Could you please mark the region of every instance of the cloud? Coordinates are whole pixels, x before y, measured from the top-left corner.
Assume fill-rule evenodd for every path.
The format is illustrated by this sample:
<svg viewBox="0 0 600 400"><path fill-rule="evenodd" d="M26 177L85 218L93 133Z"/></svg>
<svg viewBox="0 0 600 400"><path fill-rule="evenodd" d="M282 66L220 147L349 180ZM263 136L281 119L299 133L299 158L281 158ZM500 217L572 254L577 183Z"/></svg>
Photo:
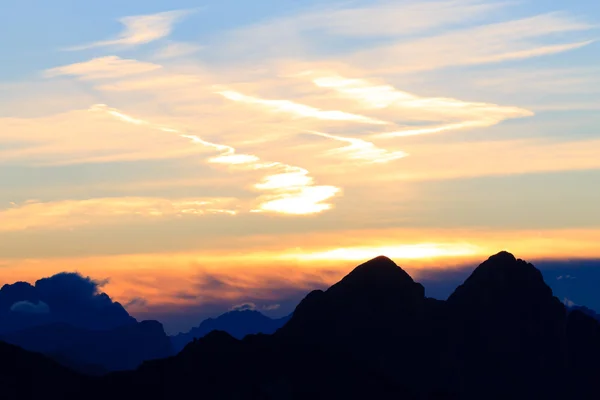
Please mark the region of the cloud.
<svg viewBox="0 0 600 400"><path fill-rule="evenodd" d="M124 304L124 308L126 309L146 306L149 302L145 299L140 297L135 297L130 300L126 303Z"/></svg>
<svg viewBox="0 0 600 400"><path fill-rule="evenodd" d="M503 2L493 2L465 0L443 0L441 1L406 1L402 2L382 1L376 1L373 5L365 7L354 7L325 10L304 15L299 18L304 24L304 29L321 29L329 33L347 37L396 37L406 35L412 35L443 27L481 19L490 14L508 6L511 3Z"/></svg>
<svg viewBox="0 0 600 400"><path fill-rule="evenodd" d="M290 297L317 288L322 288L331 282L332 277L339 277L340 271L326 268L312 271L304 271L296 269L289 264L280 270L276 272L269 268L265 269L256 269L246 275L241 274L240 271L214 271L209 268L198 268L193 280L194 286L202 299L199 303L196 299L194 304L225 304L229 302L228 308L234 309L259 309L261 304L273 304L273 300ZM237 305L232 307L232 303Z"/></svg>
<svg viewBox="0 0 600 400"><path fill-rule="evenodd" d="M232 230L244 236L251 226L269 232L295 231L313 234L332 225L387 226L404 223L430 223L431 202L417 201L423 186L412 182L485 176L599 168L597 139L558 142L534 125L545 115L534 116L527 97L479 91L465 83L474 74L502 81L503 73L483 67L465 74L463 68L456 68L457 79L435 87L428 80L432 74L447 79L447 71L407 75L396 72L423 71L421 63L435 67L538 49L585 41L587 24L562 13L511 22L481 1L406 1L319 5L323 11L290 17L294 22L305 18L306 24L266 24L263 38L250 35L237 43L255 58L249 63L234 52L227 59L218 56L230 46L230 35L218 35L223 48L207 41L205 61L189 59L162 63L150 52L141 60L110 56L50 69L46 76L62 78L46 81L58 95L61 81L73 84L89 94L77 107L101 102L119 107L99 106L55 114L37 104L30 107L26 101L10 107L42 118L0 118L0 162L15 190L2 201L20 204L0 210L0 217L11 230L3 244L10 254L26 254L26 245L18 244L25 228L39 244L36 254L126 251L127 243L104 234L116 223L132 228L155 220L165 231L196 226L180 242L151 240L134 246L137 250L193 247L214 225L220 236L212 242L230 240ZM232 204L210 208L244 214L235 218L204 218L200 227L193 215L214 215L194 200L231 198ZM66 229L86 226L78 231L101 238L94 246L50 246L69 237L81 244L81 235L70 235ZM260 40L278 41L285 37L286 28L299 31L301 41L263 50ZM22 170L35 171L39 185L26 178L12 183ZM176 42L155 43L158 50L187 50ZM359 58L372 49L390 58ZM456 213L443 216L438 223L446 226L456 219ZM165 233L140 232L144 236L166 237ZM267 215L292 215L285 222ZM44 89L45 101L51 103L54 97ZM319 218L298 218L293 216L319 214ZM108 180L114 168L124 172ZM442 195L429 200L448 202ZM29 198L44 199L25 204ZM479 33L486 46L478 44Z"/></svg>
<svg viewBox="0 0 600 400"><path fill-rule="evenodd" d="M10 311L15 312L30 314L46 314L50 313L50 309L48 305L42 301L35 303L28 301L20 301L15 303L10 307Z"/></svg>
<svg viewBox="0 0 600 400"><path fill-rule="evenodd" d="M160 90L164 91L195 87L205 83L202 77L191 74L164 74L162 75L154 75L137 79L125 79L114 82L107 83L96 86L98 90L109 92L129 92L155 90Z"/></svg>
<svg viewBox="0 0 600 400"><path fill-rule="evenodd" d="M598 256L597 245L600 238L600 229L581 230L571 229L540 230L448 228L444 229L387 229L377 228L349 229L342 227L339 218L333 218L333 229L328 231L310 230L304 232L255 232L251 235L225 236L208 226L206 237L195 237L177 250L156 246L163 239L172 242L168 228L157 241L153 231L150 240L138 235L134 241L150 242L145 248L135 247L139 254L131 254L131 246L122 246L128 253L101 256L96 249L89 257L32 257L30 250L20 259L7 260L2 272L5 279L16 276L33 280L37 276L46 276L61 270L80 270L84 276L112 277L110 281L102 290L124 304L136 297L147 299L147 306L129 310L138 319L160 319L172 332L176 326L185 331L205 318L226 312L232 305L253 302L261 311L263 306L280 304L280 308L272 312L282 316L289 312L310 290L326 288L340 279L361 262L373 256L387 253L385 247L399 252L409 249L415 254L417 248L425 258L392 258L426 288L428 296L443 298L468 276L472 268L500 249L507 248L517 256L532 262L539 267L559 298L567 297L578 303L598 309L597 288L600 261L582 258ZM455 243L460 251L461 245L468 244L478 248L477 254L452 257L426 257L431 254L416 246L421 243L444 244L447 251ZM321 254L340 248L348 249L350 257L313 260L285 257L286 254ZM35 298L35 293L29 298L13 298L3 303L4 289L0 302L5 311L18 300L44 301L54 310L53 304L44 299ZM556 275L578 276L576 280L556 281ZM576 254L580 258L567 262L560 259ZM72 242L72 246L85 246L89 240ZM366 258L359 260L351 259L358 251ZM574 290L574 285L585 287L585 291ZM223 231L230 231L232 226L224 226ZM123 241L122 237L116 236L114 241ZM251 221L252 226L260 225Z"/></svg>
<svg viewBox="0 0 600 400"><path fill-rule="evenodd" d="M568 142L537 138L532 139L494 140L471 142L466 147L464 142L413 144L405 145L406 150L412 156L403 160L405 171L384 171L375 179L385 181L391 180L418 181L427 181L489 176L503 176L547 172L592 170L600 168L600 160L597 156L600 145L600 140L593 139ZM560 164L555 163L555 159L565 160ZM532 129L521 127L512 130Z"/></svg>
<svg viewBox="0 0 600 400"><path fill-rule="evenodd" d="M566 275L560 275L555 279L560 280L570 280L575 279L575 277L568 274Z"/></svg>
<svg viewBox="0 0 600 400"><path fill-rule="evenodd" d="M322 120L355 122L378 125L386 125L387 122L359 115L349 113L337 110L321 110L313 107L287 100L268 100L246 95L241 93L229 90L225 90L216 92L229 100L262 107L269 111L277 113L284 113L305 118L314 118Z"/></svg>
<svg viewBox="0 0 600 400"><path fill-rule="evenodd" d="M94 111L104 112L124 122L135 125L147 126L155 130L175 135L188 139L193 143L220 152L219 156L208 158L208 163L228 166L232 169L272 172L263 178L262 182L255 184L254 188L260 191L267 191L268 193L257 198L258 206L251 209L252 212L273 212L277 213L299 215L319 213L328 210L332 207L327 201L340 192L339 188L332 186L314 185L313 178L309 177L309 171L299 167L278 162L262 161L259 157L248 154L237 154L236 149L230 146L206 141L198 136L189 134L169 127L153 124L148 121L132 117L118 110L99 105L93 108Z"/></svg>
<svg viewBox="0 0 600 400"><path fill-rule="evenodd" d="M269 305L265 305L261 307L261 309L267 311L271 311L279 309L282 306L279 304L271 304Z"/></svg>
<svg viewBox="0 0 600 400"><path fill-rule="evenodd" d="M108 280L95 280L77 273L63 272L36 281L34 285L19 283L4 285L0 291L0 304L4 305L8 301L10 306L5 309L0 309L0 332L17 331L26 327L47 323L62 322L78 327L90 329L109 329L127 324L135 321L119 303L113 302L111 298L99 290L108 283ZM11 317L11 312L20 314L20 318L16 319Z"/></svg>
<svg viewBox="0 0 600 400"><path fill-rule="evenodd" d="M173 25L187 15L191 13L191 10L180 10L178 11L171 11L148 15L129 16L119 19L119 22L124 25L124 29L118 37L111 39L73 47L66 49L72 51L84 50L98 47L115 46L125 46L129 47L149 43L168 36L172 31Z"/></svg>
<svg viewBox="0 0 600 400"><path fill-rule="evenodd" d="M558 95L600 93L600 69L596 67L581 67L575 66L566 68L547 68L543 69L525 68L498 68L492 72L486 71L475 72L470 76L469 83L478 88L488 89L497 93L518 93L529 94L540 93ZM534 107L538 109L541 105ZM591 103L586 106L591 106Z"/></svg>
<svg viewBox="0 0 600 400"><path fill-rule="evenodd" d="M133 123L140 121L106 107L95 106L87 110L78 110L36 118L0 118L0 144L9 144L0 146L0 164L17 163L32 165L65 165L87 163L103 163L123 161L156 160L174 159L209 153L216 150L201 146L191 146L188 139L172 132L156 129L150 124ZM129 122L128 126L122 123Z"/></svg>
<svg viewBox="0 0 600 400"><path fill-rule="evenodd" d="M541 39L557 34L565 35L571 33L592 30L593 26L559 13L550 13L521 19L505 21L456 30L434 36L405 41L400 41L366 50L361 50L349 55L344 61L368 68L379 74L411 72L431 70L453 66L460 66L497 63L505 61L529 58L559 53L587 46L593 42L588 40L549 44Z"/></svg>
<svg viewBox="0 0 600 400"><path fill-rule="evenodd" d="M106 280L94 280L89 277L85 277L77 273L72 273L64 272L45 278L39 279L35 284L36 290L41 298L49 299L64 298L76 299L79 301L95 301L99 299L103 302L105 298L100 298L100 288L109 282Z"/></svg>
<svg viewBox="0 0 600 400"><path fill-rule="evenodd" d="M161 48L154 54L154 58L162 60L178 58L188 56L196 53L204 47L202 46L190 43L178 42L172 42L167 44Z"/></svg>
<svg viewBox="0 0 600 400"><path fill-rule="evenodd" d="M221 45L221 50L225 53L239 57L255 58L274 57L279 56L296 58L298 54L316 57L312 51L322 54L326 51L335 54L351 52L364 43L360 38L375 39L398 40L404 37L417 36L475 22L487 18L511 3L462 0L451 0L429 1L411 0L399 2L379 0L370 2L362 1L315 7L293 15L262 21L250 26L243 27L225 36L225 43ZM367 41L372 48L380 42ZM254 43L250 53L247 43Z"/></svg>
<svg viewBox="0 0 600 400"><path fill-rule="evenodd" d="M199 296L195 294L183 291L175 294L174 297L177 299L186 300L186 301L190 300L194 300L198 299Z"/></svg>
<svg viewBox="0 0 600 400"><path fill-rule="evenodd" d="M251 302L246 302L248 303L243 303L235 305L230 308L230 311L244 311L248 310L255 311L259 309L265 311L272 311L276 310L280 308L280 304L270 304L259 307L255 303Z"/></svg>
<svg viewBox="0 0 600 400"><path fill-rule="evenodd" d="M576 304L572 301L567 298L564 298L563 300L563 304L565 304L565 306L569 307L573 307L577 305L578 304Z"/></svg>
<svg viewBox="0 0 600 400"><path fill-rule="evenodd" d="M320 60L339 66L359 68L371 75L395 75L450 67L496 63L555 54L580 48L591 44L590 37L581 37L583 32L592 31L596 26L565 13L556 12L513 19L498 11L518 3L513 2L457 0L425 1L410 0L401 2L381 1L343 4L315 8L306 12L265 21L240 29L225 37L224 43L220 43L219 49L227 59L260 60L277 58L310 61ZM329 55L325 61L323 54ZM248 43L256 44L249 48Z"/></svg>
<svg viewBox="0 0 600 400"><path fill-rule="evenodd" d="M435 133L477 127L488 127L499 123L507 119L529 117L534 115L531 111L516 107L499 106L495 104L468 102L451 98L431 97L422 97L406 92L398 90L390 85L382 84L378 85L365 80L357 79L349 79L339 76L318 75L311 80L316 85L320 87L330 89L342 96L359 102L370 110L387 109L394 112L395 119L419 121L449 121L445 124L412 128L404 128L380 134L379 137L391 137L410 136Z"/></svg>
<svg viewBox="0 0 600 400"><path fill-rule="evenodd" d="M82 200L67 200L48 202L31 201L0 211L0 218L3 222L0 226L0 232L10 232L37 229L49 229L54 230L72 228L92 224L98 225L116 223L123 223L124 219L131 218L158 218L212 215L237 215L236 199L224 198L169 199L157 198L126 197L116 198L97 198Z"/></svg>
<svg viewBox="0 0 600 400"><path fill-rule="evenodd" d="M408 154L402 151L391 151L378 147L374 144L365 140L356 138L344 137L316 131L306 131L305 133L343 142L348 143L346 146L326 151L323 155L332 156L340 155L347 159L371 163L388 163L408 156Z"/></svg>
<svg viewBox="0 0 600 400"><path fill-rule="evenodd" d="M248 302L250 303L244 303L232 306L230 309L232 311L244 311L251 310L253 311L257 309L257 307L255 303L254 303Z"/></svg>
<svg viewBox="0 0 600 400"><path fill-rule="evenodd" d="M110 79L142 74L158 70L163 67L159 65L130 59L125 59L115 56L106 56L97 58L84 62L67 65L50 69L45 71L45 76L50 78L69 75L78 77L80 79L87 80Z"/></svg>

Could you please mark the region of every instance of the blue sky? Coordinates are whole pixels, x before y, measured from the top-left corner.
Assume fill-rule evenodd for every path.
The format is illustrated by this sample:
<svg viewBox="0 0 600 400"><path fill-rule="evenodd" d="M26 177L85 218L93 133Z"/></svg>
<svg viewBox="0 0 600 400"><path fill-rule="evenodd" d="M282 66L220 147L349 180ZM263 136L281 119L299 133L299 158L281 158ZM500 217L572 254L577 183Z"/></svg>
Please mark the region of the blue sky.
<svg viewBox="0 0 600 400"><path fill-rule="evenodd" d="M167 309L182 299L172 297L175 289L207 274L247 277L242 286L262 293L266 305L277 301L263 282L270 276L293 276L300 291L315 282L315 275L328 284L333 276L324 272L335 262L339 271L382 252L404 265L463 265L503 249L531 259L600 258L600 185L600 3L593 1L553 2L543 1L431 0L318 2L314 1L126 1L83 2L59 1L4 1L0 15L0 241L0 281L31 280L74 268L99 279L112 278L107 290L124 303L135 297L147 298L146 309ZM247 293L241 290L214 294L241 303ZM165 282L164 293L157 293L153 281Z"/></svg>

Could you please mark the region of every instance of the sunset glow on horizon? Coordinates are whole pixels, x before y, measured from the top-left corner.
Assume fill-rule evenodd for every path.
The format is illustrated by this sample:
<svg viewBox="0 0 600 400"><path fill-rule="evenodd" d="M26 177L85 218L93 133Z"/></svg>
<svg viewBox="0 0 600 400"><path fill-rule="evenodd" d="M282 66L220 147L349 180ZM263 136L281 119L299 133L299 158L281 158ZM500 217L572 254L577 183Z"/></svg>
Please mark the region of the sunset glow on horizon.
<svg viewBox="0 0 600 400"><path fill-rule="evenodd" d="M509 2L490 0L361 0L350 3L271 1L253 3L233 0L200 8L192 0L174 0L166 9L137 0L124 4L115 0L87 4L71 13L68 1L37 2L32 18L26 5L14 4L0 20L7 32L0 40L11 61L0 67L0 284L41 278L63 271L78 271L93 278L110 280L102 289L136 314L150 317L174 309L224 302L231 306L258 299L268 306L335 282L360 263L382 254L389 257L418 278L418 270L446 269L477 263L505 248L523 259L600 259L600 113L599 5L589 0L559 6L541 0Z"/></svg>

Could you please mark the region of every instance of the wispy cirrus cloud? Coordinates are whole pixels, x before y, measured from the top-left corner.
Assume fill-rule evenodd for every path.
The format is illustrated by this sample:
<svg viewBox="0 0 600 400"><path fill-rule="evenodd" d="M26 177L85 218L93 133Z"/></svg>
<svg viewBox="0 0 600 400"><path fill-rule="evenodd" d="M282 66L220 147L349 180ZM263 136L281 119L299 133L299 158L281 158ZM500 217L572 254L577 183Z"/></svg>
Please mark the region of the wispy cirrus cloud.
<svg viewBox="0 0 600 400"><path fill-rule="evenodd" d="M421 97L404 91L398 90L391 85L381 84L377 85L362 79L349 79L339 76L318 76L311 81L319 87L331 89L342 96L359 102L365 107L372 110L389 109L395 118L416 121L436 121L445 123L429 126L421 126L417 128L402 128L378 135L382 137L391 137L408 136L437 133L462 129L488 127L499 123L507 119L529 117L534 115L531 111L517 107L500 106L495 104L468 102L450 98Z"/></svg>
<svg viewBox="0 0 600 400"><path fill-rule="evenodd" d="M303 168L279 162L262 161L259 157L247 154L237 154L233 147L207 141L197 136L168 127L153 124L148 121L130 116L118 110L109 108L104 105L98 105L91 110L104 112L122 121L130 124L147 126L155 130L187 139L194 143L211 149L220 153L218 156L209 158L206 162L218 165L225 165L232 169L265 171L268 175L259 183L254 185L255 190L268 191L267 195L262 195L257 199L258 203L257 207L249 210L253 212L270 212L301 215L317 213L328 210L333 206L326 202L339 193L340 189L334 186L315 185L313 178L309 176L309 172Z"/></svg>
<svg viewBox="0 0 600 400"><path fill-rule="evenodd" d="M173 25L184 17L192 12L192 10L179 10L175 11L162 12L155 14L131 16L120 18L119 21L124 26L124 30L115 38L67 48L66 50L73 51L84 50L98 47L117 46L134 46L149 43L168 36L172 31Z"/></svg>
<svg viewBox="0 0 600 400"><path fill-rule="evenodd" d="M347 145L343 147L330 150L324 153L327 155L341 155L352 160L359 160L364 162L377 163L386 163L403 158L408 156L408 154L402 151L390 151L376 146L371 142L356 138L346 137L315 131L307 131L307 133L326 138L347 143Z"/></svg>
<svg viewBox="0 0 600 400"><path fill-rule="evenodd" d="M336 110L323 110L288 100L282 99L275 100L269 99L264 99L229 90L217 91L217 93L230 100L257 106L262 107L266 110L277 113L284 113L293 115L297 117L314 118L322 120L337 121L342 121L371 124L376 125L386 125L387 122L363 116Z"/></svg>
<svg viewBox="0 0 600 400"><path fill-rule="evenodd" d="M90 80L113 79L142 74L158 70L163 67L156 64L129 59L123 59L116 56L107 56L92 59L88 61L53 68L45 71L44 75L50 78L62 76L74 76L82 80Z"/></svg>
<svg viewBox="0 0 600 400"><path fill-rule="evenodd" d="M180 158L207 153L207 149L189 145L187 140L176 135L169 135L153 130L142 124L134 124L124 125L108 113L91 112L87 110L76 110L63 113L35 118L0 118L0 156L0 164L48 165L67 165L89 163L170 159ZM18 143L18 146L11 147L10 143Z"/></svg>
<svg viewBox="0 0 600 400"><path fill-rule="evenodd" d="M477 21L487 18L493 13L508 6L510 2L489 2L481 0L454 0L420 1L413 0L398 2L386 0L360 1L315 7L293 15L270 19L248 26L242 27L225 35L225 42L222 50L230 54L243 55L244 57L285 55L292 56L299 53L309 52L313 49L326 47L331 37L352 38L395 38L426 34L440 29ZM347 40L341 47L334 50L336 54L357 48L356 41ZM254 43L252 54L246 53L248 48L245 43Z"/></svg>
<svg viewBox="0 0 600 400"><path fill-rule="evenodd" d="M190 216L198 216L214 214L234 215L238 213L238 206L236 199L226 198L172 199L132 197L97 198L82 200L65 200L45 202L35 201L29 201L22 204L13 204L11 208L5 209L0 209L0 232L12 232L16 231L45 229L56 230L72 228L87 225L98 225L122 223L124 219L137 218L156 218Z"/></svg>
<svg viewBox="0 0 600 400"><path fill-rule="evenodd" d="M161 60L168 59L173 59L177 58L191 55L196 53L201 50L203 46L191 43L177 42L170 42L161 48L155 53L154 57Z"/></svg>
<svg viewBox="0 0 600 400"><path fill-rule="evenodd" d="M351 66L365 70L370 75L391 75L440 69L449 67L499 63L557 54L587 46L595 41L589 34L598 26L564 12L555 12L533 15L503 12L518 3L501 1L443 0L393 2L389 1L361 2L319 8L294 15L268 20L230 33L218 51L227 52L223 56L253 60L280 57L294 60L298 62L322 61L339 66ZM248 42L257 44L249 53ZM369 41L349 40L358 38Z"/></svg>
<svg viewBox="0 0 600 400"><path fill-rule="evenodd" d="M508 7L512 4L504 1L456 0L443 0L439 1L409 1L405 2L383 1L378 1L368 6L361 6L333 9L326 12L321 11L307 14L298 19L302 21L304 29L321 29L328 33L342 36L359 37L394 37L417 34L435 29L471 21L481 20L492 13Z"/></svg>
<svg viewBox="0 0 600 400"><path fill-rule="evenodd" d="M569 37L566 35L591 31L595 26L561 13L549 13L530 17L468 27L432 36L406 40L400 40L369 49L354 52L345 57L345 61L368 68L377 74L411 73L457 66L465 66L497 63L555 54L577 49L594 43L590 38L558 42L549 38L558 35Z"/></svg>
<svg viewBox="0 0 600 400"><path fill-rule="evenodd" d="M493 14L509 4L471 0L443 0L435 1L378 2L342 4L274 20L219 36L223 46L206 45L206 60L172 60L197 50L192 43L168 42L146 60L125 59L112 55L47 70L46 77L70 77L90 84L89 91L101 102L119 105L120 110L104 106L36 119L0 119L0 141L10 144L0 151L3 163L75 164L124 161L193 159L192 163L211 166L219 175L235 175L237 188L255 193L255 201L244 211L307 214L333 209L333 200L350 180L359 184L373 179L422 180L431 177L458 177L473 174L498 174L499 168L484 163L473 169L479 154L467 154L451 144L435 144L436 137L403 139L408 136L476 130L475 134L508 120L535 116L531 110L517 106L518 98L497 104L484 97L479 102L473 93L443 96L444 90L401 90L403 72L419 73L425 70L500 61L565 51L587 41L577 35L588 31L592 25L562 13L544 14L529 18L498 18ZM127 29L119 38L94 44L98 46L139 44L165 37L183 14L174 13L125 18ZM580 169L594 164L584 143L566 148L574 158L562 164L562 169ZM514 173L549 169L551 161L540 154L507 168ZM229 54L236 60L225 67L217 54L231 50L233 41L262 59L253 66L236 50ZM522 153L510 146L524 145L528 152L535 146L529 142L501 143L507 154ZM287 32L299 40L288 46L262 46L263 40L274 45L287 38ZM486 155L497 141L491 140L481 147ZM338 48L328 47L350 37L361 40L346 41ZM298 43L299 51L290 58L288 50ZM232 39L245 31L244 41ZM542 141L555 154L558 149ZM315 41L314 31L324 34ZM392 169L383 165L398 161ZM424 145L414 144L419 140L431 142ZM171 59L162 66L160 59Z"/></svg>

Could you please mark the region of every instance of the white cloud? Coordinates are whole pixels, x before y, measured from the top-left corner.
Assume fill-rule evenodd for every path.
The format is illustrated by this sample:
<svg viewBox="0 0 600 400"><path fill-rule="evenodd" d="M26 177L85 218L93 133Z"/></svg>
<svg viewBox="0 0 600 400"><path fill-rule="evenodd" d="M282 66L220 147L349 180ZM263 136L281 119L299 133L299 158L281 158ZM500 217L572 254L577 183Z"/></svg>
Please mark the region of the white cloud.
<svg viewBox="0 0 600 400"><path fill-rule="evenodd" d="M230 100L237 102L260 106L269 111L279 113L284 113L294 115L298 117L313 118L324 120L337 121L343 121L354 122L378 125L386 125L387 122L359 115L349 113L337 110L323 110L288 100L281 100L263 99L247 95L230 90L218 91L217 93Z"/></svg>
<svg viewBox="0 0 600 400"><path fill-rule="evenodd" d="M66 49L72 51L90 49L90 48L110 46L132 46L144 44L152 42L167 36L172 32L173 25L185 16L189 14L190 10L179 10L147 15L130 16L119 19L125 28L118 37L111 39L73 47Z"/></svg>
<svg viewBox="0 0 600 400"><path fill-rule="evenodd" d="M232 306L230 309L230 311L246 311L250 310L253 311L257 309L257 307L255 303L249 302L248 303L244 303Z"/></svg>
<svg viewBox="0 0 600 400"><path fill-rule="evenodd" d="M71 76L75 76L83 80L89 80L110 79L142 74L158 70L163 67L156 64L129 59L123 59L116 56L107 56L105 57L95 58L85 62L77 63L53 68L45 71L45 77Z"/></svg>
<svg viewBox="0 0 600 400"><path fill-rule="evenodd" d="M20 301L15 303L10 307L10 311L14 312L32 314L49 314L50 310L49 306L45 302L41 301L34 303L27 301Z"/></svg>
<svg viewBox="0 0 600 400"><path fill-rule="evenodd" d="M332 186L315 185L307 170L300 167L279 162L262 161L259 157L249 154L237 154L236 149L230 146L211 142L190 134L168 127L153 124L148 121L135 118L115 109L109 108L104 105L99 105L94 108L94 111L105 113L123 122L138 126L146 126L153 130L158 131L188 139L193 143L220 153L218 156L206 159L208 163L228 166L233 169L265 171L266 175L260 183L253 185L256 190L269 192L257 199L259 205L250 211L255 212L269 212L298 215L318 213L331 209L332 205L325 202L340 192L339 188Z"/></svg>
<svg viewBox="0 0 600 400"><path fill-rule="evenodd" d="M386 163L406 157L408 154L402 151L390 151L376 146L372 143L361 139L356 138L344 137L316 131L308 131L307 133L342 142L348 143L346 146L330 150L325 152L326 155L341 155L351 160L359 160L364 162L377 163Z"/></svg>
<svg viewBox="0 0 600 400"><path fill-rule="evenodd" d="M204 47L202 46L190 43L176 42L172 42L167 44L158 50L153 56L157 59L170 59L182 57L191 55L201 50Z"/></svg>

